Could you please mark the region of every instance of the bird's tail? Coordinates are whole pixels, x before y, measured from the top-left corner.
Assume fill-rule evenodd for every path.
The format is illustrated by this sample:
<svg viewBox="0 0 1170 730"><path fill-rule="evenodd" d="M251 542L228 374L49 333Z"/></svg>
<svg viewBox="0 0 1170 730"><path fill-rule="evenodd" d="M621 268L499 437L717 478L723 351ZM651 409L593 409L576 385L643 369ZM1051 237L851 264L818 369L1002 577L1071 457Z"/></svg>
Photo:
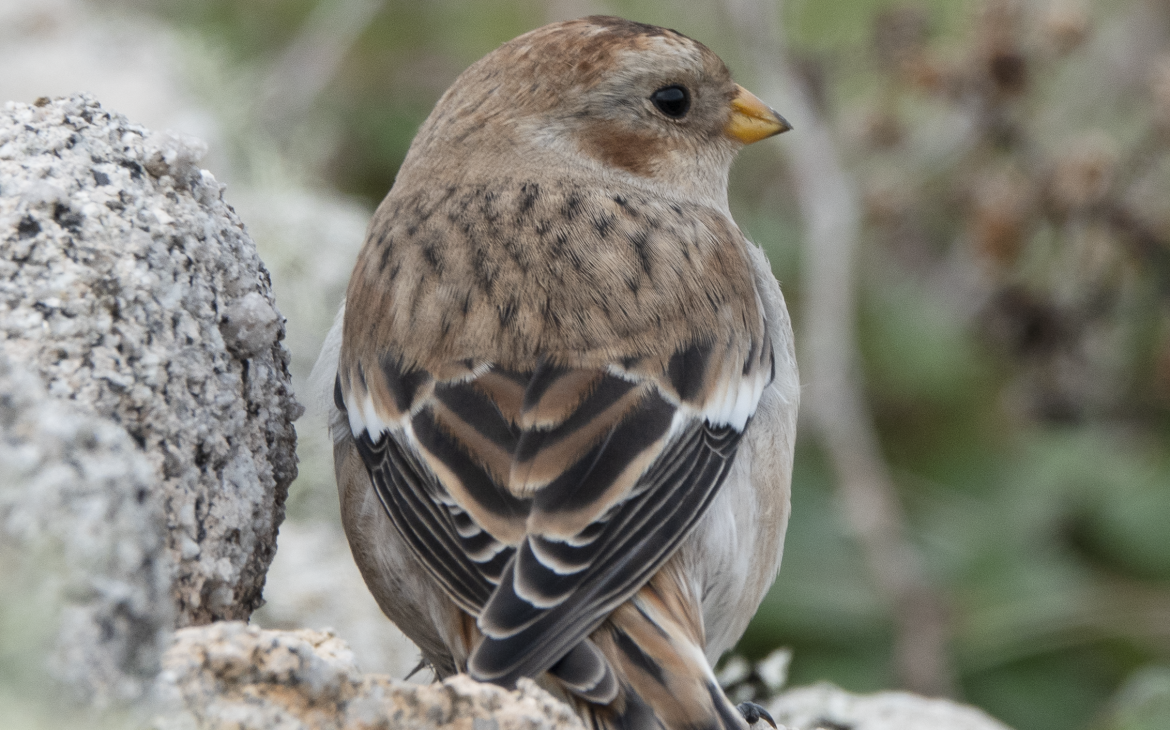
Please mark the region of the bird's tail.
<svg viewBox="0 0 1170 730"><path fill-rule="evenodd" d="M579 697L573 697L579 714L594 730L648 730L656 728L668 730L745 730L749 727L743 716L723 693L705 657L701 608L697 598L671 562L631 599L617 609L605 624L592 634L591 639L610 664L619 686L616 699L602 706Z"/></svg>

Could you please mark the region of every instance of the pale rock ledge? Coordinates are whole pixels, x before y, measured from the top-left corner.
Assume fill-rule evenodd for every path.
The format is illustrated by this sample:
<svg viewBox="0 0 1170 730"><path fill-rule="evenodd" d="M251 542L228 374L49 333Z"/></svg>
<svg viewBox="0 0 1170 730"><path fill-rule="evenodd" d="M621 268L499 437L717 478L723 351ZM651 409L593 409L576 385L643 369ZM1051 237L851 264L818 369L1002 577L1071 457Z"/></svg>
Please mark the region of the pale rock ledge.
<svg viewBox="0 0 1170 730"><path fill-rule="evenodd" d="M177 631L175 644L164 656L159 692L171 708L155 720L155 730L187 730L191 728L217 728L301 730L417 730L445 728L456 730L585 730L571 709L528 680L521 680L517 690L510 691L460 675L436 684L418 685L394 680L385 675L360 674L347 645L330 632L263 630L236 622L222 622L204 627L193 627Z"/></svg>

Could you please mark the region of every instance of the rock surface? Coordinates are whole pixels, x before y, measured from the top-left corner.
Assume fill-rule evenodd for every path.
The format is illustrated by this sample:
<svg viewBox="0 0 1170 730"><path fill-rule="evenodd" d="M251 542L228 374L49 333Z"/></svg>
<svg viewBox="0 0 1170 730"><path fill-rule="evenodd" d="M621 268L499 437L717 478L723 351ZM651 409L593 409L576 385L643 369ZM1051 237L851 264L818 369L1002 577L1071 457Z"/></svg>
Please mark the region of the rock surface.
<svg viewBox="0 0 1170 730"><path fill-rule="evenodd" d="M28 104L8 103L0 115L0 330L7 355L40 375L51 395L74 400L83 409L121 425L142 450L158 478L154 493L165 517L167 553L176 566L171 586L176 626L247 617L261 602L265 572L272 558L288 486L296 474L294 419L302 413L289 388L288 353L281 343L284 326L273 300L269 278L240 220L222 198L223 187L198 166L202 145L135 126L83 95Z"/></svg>
<svg viewBox="0 0 1170 730"><path fill-rule="evenodd" d="M14 364L0 352L0 573L5 579L0 595L0 617L24 617L20 631L6 631L5 663L16 664L27 683L34 686L47 668L76 699L101 706L141 698L158 671L160 655L168 643L173 614L169 593L173 565L168 561L161 509L149 495L158 475L128 433L118 425L85 411L76 404L46 395L39 378Z"/></svg>
<svg viewBox="0 0 1170 730"><path fill-rule="evenodd" d="M278 541L278 552L268 572L265 590L265 605L253 615L251 623L262 628L289 630L300 629L327 629L333 631L351 646L357 666L363 671L404 679L418 665L422 654L413 643L387 619L371 596L352 557L344 534L338 527L318 522L300 522L290 519L282 524ZM434 681L430 669L423 669L412 675L410 680L417 683Z"/></svg>
<svg viewBox="0 0 1170 730"><path fill-rule="evenodd" d="M239 623L223 623L177 631L175 644L165 654L158 692L170 706L154 720L154 730L187 730L191 728L232 728L236 730L365 730L375 728L487 730L542 729L580 730L583 726L571 709L527 679L514 692L475 682L462 675L432 685L412 685L377 674L360 674L349 647L331 632L264 630ZM896 691L856 696L826 683L785 691L767 705L782 730L1009 730L976 708ZM756 730L769 727L762 721L754 726Z"/></svg>
<svg viewBox="0 0 1170 730"><path fill-rule="evenodd" d="M931 699L905 692L882 692L866 695L851 694L826 682L812 686L797 688L785 692L768 704L768 708L776 721L794 730L836 730L841 727L853 730L1010 730L1006 726L976 708L941 699Z"/></svg>
<svg viewBox="0 0 1170 730"><path fill-rule="evenodd" d="M454 730L584 730L571 710L529 680L521 680L518 690L509 691L459 676L431 685L406 684L382 675L360 675L348 647L332 633L303 630L289 632L264 630L234 622L222 622L204 627L193 627L177 631L175 645L165 654L159 692L172 706L154 721L156 730L185 730L189 728L215 728L303 730L370 730L377 728L404 730L447 728Z"/></svg>

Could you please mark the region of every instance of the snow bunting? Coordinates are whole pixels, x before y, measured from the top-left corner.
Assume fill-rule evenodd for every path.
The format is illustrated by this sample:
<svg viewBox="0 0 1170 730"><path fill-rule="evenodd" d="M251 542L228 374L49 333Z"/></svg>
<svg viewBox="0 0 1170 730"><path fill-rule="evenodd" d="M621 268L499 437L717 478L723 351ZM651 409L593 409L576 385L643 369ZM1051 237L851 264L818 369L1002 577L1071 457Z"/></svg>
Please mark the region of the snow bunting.
<svg viewBox="0 0 1170 730"><path fill-rule="evenodd" d="M723 62L705 46L674 31L609 17L593 17L541 27L494 50L458 77L423 124L389 193L374 215L322 362L333 377L335 466L344 524L356 562L384 612L415 642L440 678L458 672L505 686L531 676L573 704L591 727L744 728L759 708L731 705L713 676L712 663L740 637L779 567L786 524L799 387L789 317L768 261L731 220L726 196L729 167L740 147L790 129L782 117L733 81Z"/></svg>

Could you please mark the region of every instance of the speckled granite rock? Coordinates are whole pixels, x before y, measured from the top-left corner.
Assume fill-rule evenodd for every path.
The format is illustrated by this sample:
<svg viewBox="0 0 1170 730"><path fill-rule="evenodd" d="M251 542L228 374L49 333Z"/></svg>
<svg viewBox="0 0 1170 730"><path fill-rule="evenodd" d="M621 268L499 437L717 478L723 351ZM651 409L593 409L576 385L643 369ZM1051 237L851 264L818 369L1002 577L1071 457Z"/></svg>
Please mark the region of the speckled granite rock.
<svg viewBox="0 0 1170 730"><path fill-rule="evenodd" d="M259 605L266 570L272 558L288 485L296 475L294 419L302 413L289 388L288 353L281 343L284 322L275 307L268 275L239 219L222 198L223 187L197 166L201 145L146 130L102 109L91 97L77 96L28 104L8 103L0 114L0 336L8 356L40 375L51 395L73 400L83 409L119 424L139 445L159 478L152 491L165 516L166 548L176 567L171 587L177 626L246 617Z"/></svg>
<svg viewBox="0 0 1170 730"><path fill-rule="evenodd" d="M348 646L330 632L261 630L237 622L179 630L174 645L165 653L158 693L170 707L153 721L155 730L188 730L192 728L232 728L236 730L365 730L374 728L488 730L560 728L575 730L583 726L569 708L528 680L521 680L519 689L510 692L494 686L477 683L462 675L432 685L411 685L374 674L360 675ZM787 691L766 704L782 730L1009 730L976 708L896 691L856 696L826 683ZM762 720L755 729L768 727Z"/></svg>
<svg viewBox="0 0 1170 730"><path fill-rule="evenodd" d="M420 663L421 652L381 611L365 584L349 550L348 544L340 527L318 522L298 522L290 518L281 526L277 554L268 572L265 590L266 604L252 616L251 623L262 628L284 630L329 628L346 641L353 651L356 664L362 671L404 678ZM416 683L434 681L433 673L427 668L413 674L410 679Z"/></svg>
<svg viewBox="0 0 1170 730"><path fill-rule="evenodd" d="M30 685L39 682L48 670L75 699L101 706L138 699L151 684L168 641L173 613L169 594L172 565L167 561L162 513L150 495L158 475L124 429L68 401L47 396L39 378L16 365L0 352L0 575L4 576L0 597L0 617L26 616L19 627L9 627L0 638L6 649L4 657Z"/></svg>
<svg viewBox="0 0 1170 730"><path fill-rule="evenodd" d="M882 692L866 695L856 695L826 683L796 688L783 693L766 705L775 720L791 730L837 730L842 727L851 730L1010 730L1007 726L997 721L978 709L946 700L927 698L905 692Z"/></svg>
<svg viewBox="0 0 1170 730"><path fill-rule="evenodd" d="M360 675L348 647L331 633L311 631L270 631L230 621L203 627L193 627L177 631L175 643L164 656L159 693L171 707L153 722L157 730L208 728L307 730L372 730L376 728L403 730L445 729L458 730L579 730L583 726L570 709L530 681L522 679L517 690L509 691L459 676L431 685L415 685L393 680L383 675Z"/></svg>

